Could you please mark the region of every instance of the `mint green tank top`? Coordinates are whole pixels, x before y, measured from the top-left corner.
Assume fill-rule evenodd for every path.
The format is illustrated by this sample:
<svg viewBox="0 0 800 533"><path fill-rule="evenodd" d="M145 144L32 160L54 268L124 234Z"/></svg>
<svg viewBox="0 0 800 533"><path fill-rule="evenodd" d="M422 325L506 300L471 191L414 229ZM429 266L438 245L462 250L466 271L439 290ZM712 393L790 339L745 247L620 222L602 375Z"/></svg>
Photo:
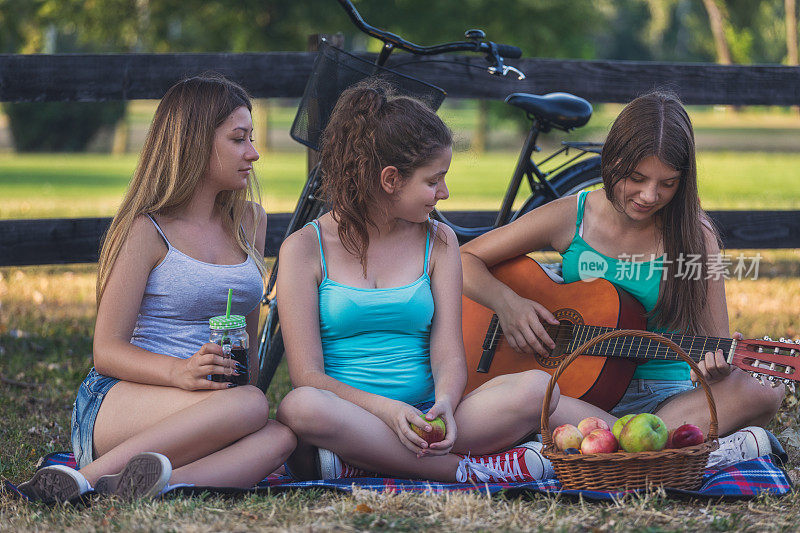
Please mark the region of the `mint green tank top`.
<svg viewBox="0 0 800 533"><path fill-rule="evenodd" d="M430 335L434 304L428 267L432 245L430 228L426 237L426 244L421 276L410 284L391 288L363 288L348 286L330 279L327 270L318 221L310 222L316 231L319 242L323 278L318 288L320 331L325 373L337 380L364 391L404 402L412 405L434 401L434 384L430 362Z"/></svg>
<svg viewBox="0 0 800 533"><path fill-rule="evenodd" d="M587 190L578 194L576 230L570 245L562 254L562 274L565 283L594 278L603 278L634 296L643 306L647 312L653 309L658 299L662 276L665 270L661 256L647 261L633 261L606 256L596 251L582 238L583 220ZM688 380L690 376L689 366L685 362L652 360L637 366L633 379L673 380ZM648 319L647 330L662 333L667 331L653 325L652 319Z"/></svg>

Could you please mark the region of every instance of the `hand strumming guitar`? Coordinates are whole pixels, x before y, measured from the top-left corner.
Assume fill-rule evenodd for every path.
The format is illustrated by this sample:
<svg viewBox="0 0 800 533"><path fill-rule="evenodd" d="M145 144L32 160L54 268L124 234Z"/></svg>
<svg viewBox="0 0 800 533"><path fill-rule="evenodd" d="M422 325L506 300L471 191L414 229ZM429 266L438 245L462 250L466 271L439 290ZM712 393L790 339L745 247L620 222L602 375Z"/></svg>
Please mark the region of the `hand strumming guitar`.
<svg viewBox="0 0 800 533"><path fill-rule="evenodd" d="M559 322L542 304L513 294L506 298L500 308L495 310L503 332L509 345L516 351L522 353L537 353L544 356L550 353L555 344L545 330L543 322L558 326Z"/></svg>

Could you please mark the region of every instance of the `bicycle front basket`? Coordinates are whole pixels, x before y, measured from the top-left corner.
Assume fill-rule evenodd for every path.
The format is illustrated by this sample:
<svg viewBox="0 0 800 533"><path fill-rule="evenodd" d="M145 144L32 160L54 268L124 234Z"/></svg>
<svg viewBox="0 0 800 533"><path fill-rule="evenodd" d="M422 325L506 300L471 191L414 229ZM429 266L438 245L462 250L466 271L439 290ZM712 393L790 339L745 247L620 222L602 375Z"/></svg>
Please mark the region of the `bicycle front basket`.
<svg viewBox="0 0 800 533"><path fill-rule="evenodd" d="M315 150L319 150L320 138L341 93L349 87L368 77L378 77L390 83L399 93L417 98L436 111L446 96L445 90L431 84L374 64L323 42L314 64L290 132L293 139Z"/></svg>

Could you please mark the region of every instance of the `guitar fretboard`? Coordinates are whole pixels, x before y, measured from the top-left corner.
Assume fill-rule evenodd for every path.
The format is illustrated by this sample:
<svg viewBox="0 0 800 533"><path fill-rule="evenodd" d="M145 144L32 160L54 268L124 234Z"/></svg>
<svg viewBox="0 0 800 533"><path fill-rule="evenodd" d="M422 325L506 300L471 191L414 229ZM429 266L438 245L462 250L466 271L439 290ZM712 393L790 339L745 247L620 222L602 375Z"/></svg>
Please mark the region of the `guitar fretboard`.
<svg viewBox="0 0 800 533"><path fill-rule="evenodd" d="M639 337L619 337L604 341L590 348L585 355L633 359L658 360L682 360L679 355L668 347L650 339ZM618 328L598 326L566 324L546 325L545 330L556 343L556 350L561 353L570 353L584 343L601 334L612 331ZM693 361L698 362L704 358L706 352L722 349L726 356L733 343L732 339L692 335L670 334L666 332L663 336L671 340L683 349ZM484 342L484 349L494 349L503 334L494 314Z"/></svg>

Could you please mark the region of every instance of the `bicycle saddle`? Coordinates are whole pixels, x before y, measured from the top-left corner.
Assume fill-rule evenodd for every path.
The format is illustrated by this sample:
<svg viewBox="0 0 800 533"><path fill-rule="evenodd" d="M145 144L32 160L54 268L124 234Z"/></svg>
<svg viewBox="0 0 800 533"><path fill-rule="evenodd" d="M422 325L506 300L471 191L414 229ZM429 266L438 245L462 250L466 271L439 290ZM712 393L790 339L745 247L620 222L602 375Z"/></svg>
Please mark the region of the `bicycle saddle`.
<svg viewBox="0 0 800 533"><path fill-rule="evenodd" d="M547 94L542 96L524 93L512 93L504 101L509 104L521 108L541 122L566 130L586 125L592 114L592 105L584 99L567 93L557 92Z"/></svg>

